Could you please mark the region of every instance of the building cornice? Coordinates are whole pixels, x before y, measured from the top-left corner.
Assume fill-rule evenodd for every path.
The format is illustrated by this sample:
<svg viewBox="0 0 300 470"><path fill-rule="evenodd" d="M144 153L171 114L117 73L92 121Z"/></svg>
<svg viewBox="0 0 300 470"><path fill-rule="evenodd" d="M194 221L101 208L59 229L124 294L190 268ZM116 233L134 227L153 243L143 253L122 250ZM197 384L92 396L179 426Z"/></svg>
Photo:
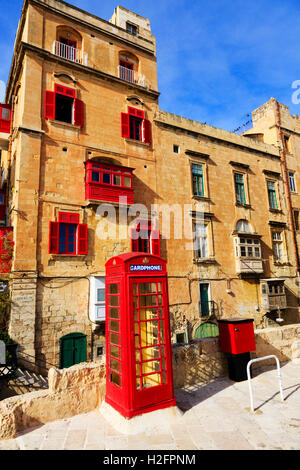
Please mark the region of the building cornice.
<svg viewBox="0 0 300 470"><path fill-rule="evenodd" d="M156 99L159 97L160 93L154 90L150 90L140 85L131 83L114 76L98 70L79 63L69 61L69 60L55 55L48 51L28 43L22 42L21 41L18 53L19 64L22 64L22 59L26 52L31 52L40 56L42 59L56 62L85 74L90 74L104 80L117 83L126 87L131 90L138 90L142 94L149 95ZM18 75L18 69L14 72L14 76L10 75L7 89L9 90L6 97L9 104L15 80Z"/></svg>
<svg viewBox="0 0 300 470"><path fill-rule="evenodd" d="M252 146L249 146L241 142L237 142L228 138L216 135L214 135L210 132L205 132L206 125L202 124L202 130L196 128L192 129L189 127L183 125L179 125L162 120L157 117L153 120L156 124L166 128L171 128L178 131L184 132L191 135L195 137L205 137L210 140L221 143L254 153L261 154L280 161L281 159L280 154L275 151L277 150L274 146L274 153L270 150L260 148ZM200 122L196 124L201 124Z"/></svg>
<svg viewBox="0 0 300 470"><path fill-rule="evenodd" d="M148 54L155 56L154 50L150 49L127 38L122 38L117 34L95 25L77 17L52 6L39 1L40 0L27 0L32 4L40 8L42 8L62 17L70 21L70 20L79 24L91 30L96 31L107 36L111 39L117 40L128 44L132 47L139 49ZM57 4L61 3L67 7L91 17L110 26L110 27L115 28L121 32L126 34L130 37L129 33L127 33L124 29L117 26L99 17L72 5L62 1L58 1ZM145 38L138 38L143 41L147 42L153 46L153 42L150 41Z"/></svg>

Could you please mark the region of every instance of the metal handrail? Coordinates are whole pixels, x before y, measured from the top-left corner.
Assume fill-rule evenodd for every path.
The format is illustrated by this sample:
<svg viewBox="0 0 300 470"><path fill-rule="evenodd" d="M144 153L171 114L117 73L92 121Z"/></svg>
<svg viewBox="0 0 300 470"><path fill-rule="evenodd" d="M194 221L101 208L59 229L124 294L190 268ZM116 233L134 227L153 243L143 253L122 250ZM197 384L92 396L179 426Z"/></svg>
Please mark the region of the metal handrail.
<svg viewBox="0 0 300 470"><path fill-rule="evenodd" d="M284 401L281 380L280 368L280 364L278 359L277 356L273 355L268 355L270 356L267 356L250 360L247 365L247 375L249 388L250 396L250 401L251 411L254 412L253 397L251 382L250 371L250 367L252 363L271 358L275 358L277 365L277 373L279 381L279 386L281 398L282 401Z"/></svg>

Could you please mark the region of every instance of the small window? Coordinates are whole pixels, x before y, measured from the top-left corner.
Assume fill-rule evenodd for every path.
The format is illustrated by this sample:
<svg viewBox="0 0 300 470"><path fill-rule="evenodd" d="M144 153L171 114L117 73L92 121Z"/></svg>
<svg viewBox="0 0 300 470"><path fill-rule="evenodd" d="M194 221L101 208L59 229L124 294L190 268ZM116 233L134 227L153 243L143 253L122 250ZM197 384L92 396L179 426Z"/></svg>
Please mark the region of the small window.
<svg viewBox="0 0 300 470"><path fill-rule="evenodd" d="M131 34L135 36L138 34L138 27L135 25L131 23L127 22L126 23L126 31Z"/></svg>
<svg viewBox="0 0 300 470"><path fill-rule="evenodd" d="M194 250L195 258L198 259L204 258L208 258L209 254L208 253L208 225L206 224L195 224L195 231Z"/></svg>
<svg viewBox="0 0 300 470"><path fill-rule="evenodd" d="M295 194L296 190L295 179L295 174L293 172L289 172L289 183L291 192L294 192Z"/></svg>
<svg viewBox="0 0 300 470"><path fill-rule="evenodd" d="M180 151L179 146L174 144L173 147L173 152L176 153L180 153Z"/></svg>
<svg viewBox="0 0 300 470"><path fill-rule="evenodd" d="M239 204L245 205L246 203L245 187L244 182L244 175L240 173L234 173L235 192L236 196L236 203Z"/></svg>
<svg viewBox="0 0 300 470"><path fill-rule="evenodd" d="M203 165L199 164L192 163L192 176L193 194L194 196L198 196L203 197L204 195L204 184Z"/></svg>
<svg viewBox="0 0 300 470"><path fill-rule="evenodd" d="M155 230L151 228L151 221L145 221L138 224L136 228L131 230L131 252L138 252L151 253L160 256L160 237L159 230Z"/></svg>
<svg viewBox="0 0 300 470"><path fill-rule="evenodd" d="M269 181L271 180L267 181L267 187L268 193L269 205L270 209L278 209L277 197L276 192L276 185L275 181Z"/></svg>
<svg viewBox="0 0 300 470"><path fill-rule="evenodd" d="M240 237L235 239L235 248L236 256L239 257L244 258L242 257L249 258L261 258L261 247L259 239L241 238Z"/></svg>
<svg viewBox="0 0 300 470"><path fill-rule="evenodd" d="M45 110L44 115L45 119L50 119L57 120L63 122L68 123L82 127L84 123L83 114L83 102L75 97L75 89L70 88L55 84L55 92L46 90L45 95Z"/></svg>
<svg viewBox="0 0 300 470"><path fill-rule="evenodd" d="M87 224L79 224L79 215L74 213L59 212L59 222L50 222L49 252L51 254L78 255L87 254Z"/></svg>
<svg viewBox="0 0 300 470"><path fill-rule="evenodd" d="M128 113L121 113L121 133L122 137L128 138L146 143L151 143L152 139L151 134L151 124L149 120L144 117L144 111L136 108L128 107Z"/></svg>
<svg viewBox="0 0 300 470"><path fill-rule="evenodd" d="M298 232L299 230L299 212L298 210L294 210L293 212L294 214L295 228Z"/></svg>
<svg viewBox="0 0 300 470"><path fill-rule="evenodd" d="M281 231L273 231L272 233L272 237L273 249L274 259L277 261L279 261L283 259L283 235Z"/></svg>

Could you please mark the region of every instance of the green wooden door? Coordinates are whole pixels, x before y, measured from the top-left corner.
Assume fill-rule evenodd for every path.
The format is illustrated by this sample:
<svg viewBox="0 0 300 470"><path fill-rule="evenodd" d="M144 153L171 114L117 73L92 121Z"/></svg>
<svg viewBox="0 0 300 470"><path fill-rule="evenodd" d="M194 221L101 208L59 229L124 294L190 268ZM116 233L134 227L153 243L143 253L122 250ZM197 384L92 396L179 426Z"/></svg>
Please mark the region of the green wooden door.
<svg viewBox="0 0 300 470"><path fill-rule="evenodd" d="M201 316L209 316L210 311L209 306L209 298L208 294L209 288L209 284L207 283L201 283L200 286L200 302Z"/></svg>
<svg viewBox="0 0 300 470"><path fill-rule="evenodd" d="M206 322L202 324L195 330L195 334L194 337L197 338L201 338L214 337L219 336L219 332L218 325L214 323L210 322Z"/></svg>
<svg viewBox="0 0 300 470"><path fill-rule="evenodd" d="M86 361L87 357L87 343L86 336L81 333L72 333L65 336L60 339L60 368L66 368L70 367L75 364Z"/></svg>

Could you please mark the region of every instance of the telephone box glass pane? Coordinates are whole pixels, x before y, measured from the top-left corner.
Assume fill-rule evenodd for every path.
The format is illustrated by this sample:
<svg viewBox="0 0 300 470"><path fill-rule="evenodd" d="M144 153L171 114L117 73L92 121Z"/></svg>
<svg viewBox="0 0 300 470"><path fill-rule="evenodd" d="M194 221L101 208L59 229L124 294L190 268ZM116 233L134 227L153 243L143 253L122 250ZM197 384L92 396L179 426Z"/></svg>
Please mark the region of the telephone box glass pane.
<svg viewBox="0 0 300 470"><path fill-rule="evenodd" d="M120 358L120 352L119 348L113 345L111 345L110 350L110 354L111 356L116 358Z"/></svg>
<svg viewBox="0 0 300 470"><path fill-rule="evenodd" d="M134 322L135 344L136 350L135 354L136 362L136 374L141 376L141 381L137 379L136 386L136 390L141 390L162 384L163 376L162 378L161 371L166 368L165 349L163 344L165 339L164 330L164 321L160 320L164 315L163 308L158 306L163 304L163 295L158 293L162 291L162 282L142 282L133 285L134 301Z"/></svg>
<svg viewBox="0 0 300 470"><path fill-rule="evenodd" d="M110 343L117 345L119 345L119 335L115 333L111 333L110 336Z"/></svg>
<svg viewBox="0 0 300 470"><path fill-rule="evenodd" d="M111 372L110 377L110 381L117 385L121 387L121 376L118 374L112 371Z"/></svg>
<svg viewBox="0 0 300 470"><path fill-rule="evenodd" d="M110 323L110 330L115 332L119 332L119 322L114 320L111 320Z"/></svg>
<svg viewBox="0 0 300 470"><path fill-rule="evenodd" d="M143 388L144 389L159 385L161 384L161 375L157 373L158 374L153 374L145 376L142 378Z"/></svg>
<svg viewBox="0 0 300 470"><path fill-rule="evenodd" d="M110 284L109 289L109 293L112 294L118 294L118 284Z"/></svg>
<svg viewBox="0 0 300 470"><path fill-rule="evenodd" d="M119 317L119 312L118 308L110 308L110 317L114 319L120 318Z"/></svg>

